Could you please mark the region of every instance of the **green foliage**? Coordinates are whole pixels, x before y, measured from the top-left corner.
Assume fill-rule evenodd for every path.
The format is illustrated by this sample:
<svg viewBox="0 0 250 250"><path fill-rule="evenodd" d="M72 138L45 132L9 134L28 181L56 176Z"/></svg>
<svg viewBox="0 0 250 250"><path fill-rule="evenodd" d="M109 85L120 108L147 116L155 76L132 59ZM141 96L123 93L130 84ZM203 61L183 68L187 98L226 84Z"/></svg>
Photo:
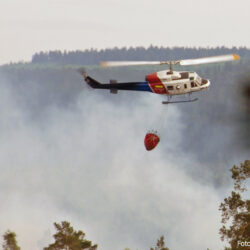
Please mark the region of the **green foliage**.
<svg viewBox="0 0 250 250"><path fill-rule="evenodd" d="M157 240L157 242L156 247L152 248L154 247L150 248L150 250L168 250L170 249L165 246L165 241L164 236L161 236L160 239Z"/></svg>
<svg viewBox="0 0 250 250"><path fill-rule="evenodd" d="M222 222L223 226L220 230L221 239L228 241L231 247L225 249L245 249L237 242L250 242L250 200L243 200L241 193L247 190L243 183L245 181L250 177L250 160L247 160L239 166L235 166L231 169L232 175L234 182L234 190L229 197L225 198L223 203L221 203L220 208L222 215ZM232 222L228 228L227 225L230 222Z"/></svg>
<svg viewBox="0 0 250 250"><path fill-rule="evenodd" d="M18 246L16 239L16 235L15 233L10 231L9 229L3 236L4 240L3 246L3 250L18 250L22 249Z"/></svg>
<svg viewBox="0 0 250 250"><path fill-rule="evenodd" d="M45 250L80 250L84 249L89 250L95 250L97 249L97 245L92 246L92 242L85 239L85 233L81 231L75 231L73 227L72 226L71 227L69 222L65 221L61 222L61 224L57 223L54 223L57 232L54 235L55 242L44 249Z"/></svg>

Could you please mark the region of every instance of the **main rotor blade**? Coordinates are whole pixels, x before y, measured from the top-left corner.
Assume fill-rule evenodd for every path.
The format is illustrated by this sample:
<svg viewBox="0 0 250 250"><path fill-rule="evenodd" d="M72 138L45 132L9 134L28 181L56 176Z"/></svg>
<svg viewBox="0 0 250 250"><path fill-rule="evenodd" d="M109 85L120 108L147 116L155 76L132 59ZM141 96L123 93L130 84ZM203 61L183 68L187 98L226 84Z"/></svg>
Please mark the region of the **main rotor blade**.
<svg viewBox="0 0 250 250"><path fill-rule="evenodd" d="M105 67L111 67L126 66L130 66L149 65L159 65L170 64L174 65L177 64L185 66L187 65L191 65L204 64L220 62L231 61L240 59L240 56L236 54L231 54L227 55L223 55L202 58L192 59L188 59L173 61L107 61L101 62L101 65Z"/></svg>
<svg viewBox="0 0 250 250"><path fill-rule="evenodd" d="M129 66L146 65L155 65L170 64L170 62L168 61L104 61L106 62L101 62L101 65L105 67L110 67L125 66Z"/></svg>
<svg viewBox="0 0 250 250"><path fill-rule="evenodd" d="M178 62L179 64L184 66L185 65L190 65L205 64L212 63L223 62L227 61L240 60L240 56L237 54L231 54L227 55L216 56L201 58L193 59L179 60Z"/></svg>

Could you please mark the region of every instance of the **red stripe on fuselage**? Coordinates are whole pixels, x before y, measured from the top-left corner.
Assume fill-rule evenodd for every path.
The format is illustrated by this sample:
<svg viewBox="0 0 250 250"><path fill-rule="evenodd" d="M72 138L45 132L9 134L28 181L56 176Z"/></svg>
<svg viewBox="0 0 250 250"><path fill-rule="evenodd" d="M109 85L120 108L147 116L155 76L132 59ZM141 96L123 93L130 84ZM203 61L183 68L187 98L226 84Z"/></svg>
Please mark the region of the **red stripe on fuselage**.
<svg viewBox="0 0 250 250"><path fill-rule="evenodd" d="M168 92L163 84L157 75L157 73L153 73L153 74L148 75L146 79L148 82L150 87L154 93L161 94L168 94Z"/></svg>

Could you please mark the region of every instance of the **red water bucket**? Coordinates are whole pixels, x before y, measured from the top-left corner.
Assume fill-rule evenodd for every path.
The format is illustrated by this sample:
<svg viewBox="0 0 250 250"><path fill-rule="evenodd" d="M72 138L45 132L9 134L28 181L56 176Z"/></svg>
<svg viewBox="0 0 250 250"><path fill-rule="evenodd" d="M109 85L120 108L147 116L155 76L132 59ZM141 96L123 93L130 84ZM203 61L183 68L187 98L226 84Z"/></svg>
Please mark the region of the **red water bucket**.
<svg viewBox="0 0 250 250"><path fill-rule="evenodd" d="M144 143L146 150L150 151L151 150L155 148L158 144L160 140L160 138L157 134L153 132L150 132L146 134L144 141Z"/></svg>

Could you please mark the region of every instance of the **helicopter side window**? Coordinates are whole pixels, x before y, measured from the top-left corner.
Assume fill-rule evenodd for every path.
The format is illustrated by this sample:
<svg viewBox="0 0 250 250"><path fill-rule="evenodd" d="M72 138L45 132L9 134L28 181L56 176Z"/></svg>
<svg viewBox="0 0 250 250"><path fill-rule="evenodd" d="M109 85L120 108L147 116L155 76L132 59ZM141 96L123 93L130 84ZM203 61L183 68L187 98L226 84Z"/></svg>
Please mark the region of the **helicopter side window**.
<svg viewBox="0 0 250 250"><path fill-rule="evenodd" d="M197 87L197 84L193 81L191 81L191 86L192 88Z"/></svg>
<svg viewBox="0 0 250 250"><path fill-rule="evenodd" d="M168 91L169 90L173 90L173 86L167 86Z"/></svg>
<svg viewBox="0 0 250 250"><path fill-rule="evenodd" d="M180 72L181 78L182 79L188 79L189 77L189 72Z"/></svg>

